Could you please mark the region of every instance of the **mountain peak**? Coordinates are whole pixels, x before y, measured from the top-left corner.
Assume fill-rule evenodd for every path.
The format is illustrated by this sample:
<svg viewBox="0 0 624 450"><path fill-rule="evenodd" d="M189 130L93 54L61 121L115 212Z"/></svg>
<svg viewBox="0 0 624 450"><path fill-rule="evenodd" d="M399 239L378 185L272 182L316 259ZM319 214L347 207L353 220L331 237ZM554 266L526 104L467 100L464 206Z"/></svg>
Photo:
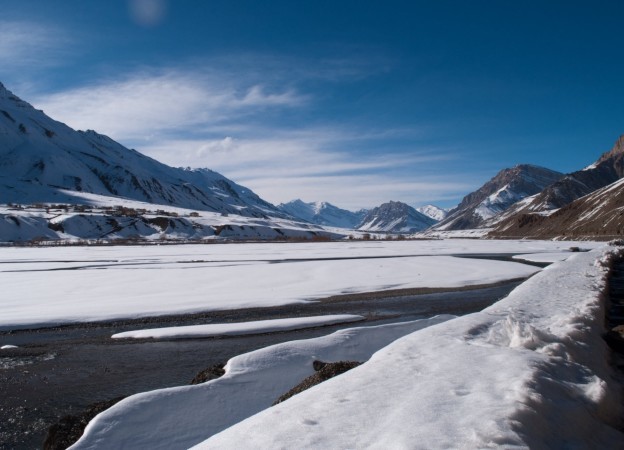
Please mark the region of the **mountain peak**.
<svg viewBox="0 0 624 450"><path fill-rule="evenodd" d="M595 164L598 164L608 159L621 154L624 154L624 135L621 135L616 141L613 147L610 151L604 153L598 160Z"/></svg>
<svg viewBox="0 0 624 450"><path fill-rule="evenodd" d="M437 221L441 221L441 220L445 219L449 212L448 208L447 210L431 204L430 204L416 208L417 211Z"/></svg>
<svg viewBox="0 0 624 450"><path fill-rule="evenodd" d="M0 98L5 98L3 99L15 97L16 98L12 92L10 91L0 82Z"/></svg>
<svg viewBox="0 0 624 450"><path fill-rule="evenodd" d="M618 180L624 176L624 134L618 138L610 151L603 153L597 161L584 169L570 173L545 189L525 204L520 205L514 210L510 209L508 216L503 218L504 221L515 215L524 213L546 211L561 208L571 203L575 200Z"/></svg>
<svg viewBox="0 0 624 450"><path fill-rule="evenodd" d="M363 219L359 229L365 231L397 232L406 233L411 233L425 230L437 221L423 214L405 203L398 201L389 201L369 211Z"/></svg>
<svg viewBox="0 0 624 450"><path fill-rule="evenodd" d="M539 166L527 164L520 164L511 168L507 168L500 171L480 188L464 197L462 201L436 228L444 230L478 228L488 219L505 210L517 201L540 192L545 188L563 177L561 173Z"/></svg>
<svg viewBox="0 0 624 450"><path fill-rule="evenodd" d="M341 228L354 229L361 221L366 212L365 210L354 212L342 209L324 201L319 201L306 203L300 199L296 199L289 202L278 205L278 209L300 220L319 225L336 227Z"/></svg>
<svg viewBox="0 0 624 450"><path fill-rule="evenodd" d="M0 101L8 101L13 102L16 106L24 108L25 107L34 109L31 105L20 98L13 93L9 90L0 82Z"/></svg>
<svg viewBox="0 0 624 450"><path fill-rule="evenodd" d="M0 177L3 181L0 187L0 197L6 202L28 203L43 202L84 202L82 194L93 194L161 205L167 205L196 210L229 213L250 217L284 216L281 212L249 190L214 172L206 170L188 172L165 165L136 151L127 148L108 137L92 130L77 131L51 118L22 100L0 85L0 124L2 128L0 135Z"/></svg>

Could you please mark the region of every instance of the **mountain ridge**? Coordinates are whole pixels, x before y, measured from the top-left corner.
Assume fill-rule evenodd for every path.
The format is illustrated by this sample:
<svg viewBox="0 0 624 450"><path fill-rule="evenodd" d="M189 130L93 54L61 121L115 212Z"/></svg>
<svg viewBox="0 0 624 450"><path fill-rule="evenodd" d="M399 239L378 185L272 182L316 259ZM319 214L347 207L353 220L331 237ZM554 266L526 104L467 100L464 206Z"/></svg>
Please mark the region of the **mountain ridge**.
<svg viewBox="0 0 624 450"><path fill-rule="evenodd" d="M235 183L222 175L208 169L195 169L191 170L170 167L136 151L125 147L109 137L91 130L77 131L60 122L56 121L13 94L2 85L0 89L0 140L3 144L0 150L0 193L5 202L55 202L71 200L71 191L113 196L152 203L216 212L231 213L252 217L285 216L275 206L263 200L249 189Z"/></svg>
<svg viewBox="0 0 624 450"><path fill-rule="evenodd" d="M543 167L529 164L520 164L510 168L504 169L500 171L478 189L466 195L456 208L452 209L446 218L432 228L439 230L457 230L478 228L491 218L504 211L517 202L529 196L540 192L547 186L564 176L563 174Z"/></svg>
<svg viewBox="0 0 624 450"><path fill-rule="evenodd" d="M357 230L365 231L382 232L411 233L423 231L437 222L435 220L419 212L410 206L402 202L390 201L370 210L362 220Z"/></svg>
<svg viewBox="0 0 624 450"><path fill-rule="evenodd" d="M592 205L592 201L575 203L579 200L595 194L609 186L613 185L624 177L624 134L616 140L612 149L604 153L591 165L581 170L568 174L539 193L514 205L490 223L493 229L490 235L501 237L516 236L524 232L535 233L534 228L538 226L543 227L552 227L556 220L545 220L546 216L563 217L559 211L567 208L571 204L570 209L577 211L582 209L581 205ZM568 223L559 221L560 233L569 233L576 227L587 228L587 224L579 217L575 219L568 211ZM550 229L549 233L554 235L554 231ZM590 211L586 211L585 215L590 215ZM612 192L607 189L605 192Z"/></svg>

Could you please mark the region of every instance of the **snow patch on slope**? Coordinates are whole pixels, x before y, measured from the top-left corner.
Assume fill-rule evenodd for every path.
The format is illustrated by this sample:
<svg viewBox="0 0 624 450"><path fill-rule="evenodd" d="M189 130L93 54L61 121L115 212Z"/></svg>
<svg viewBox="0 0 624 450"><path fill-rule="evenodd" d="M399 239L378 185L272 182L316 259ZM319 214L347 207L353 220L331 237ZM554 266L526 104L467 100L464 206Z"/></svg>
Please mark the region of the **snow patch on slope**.
<svg viewBox="0 0 624 450"><path fill-rule="evenodd" d="M436 221L440 221L444 219L449 214L449 210L438 207L434 205L427 205L416 208L416 210L424 215L433 219Z"/></svg>

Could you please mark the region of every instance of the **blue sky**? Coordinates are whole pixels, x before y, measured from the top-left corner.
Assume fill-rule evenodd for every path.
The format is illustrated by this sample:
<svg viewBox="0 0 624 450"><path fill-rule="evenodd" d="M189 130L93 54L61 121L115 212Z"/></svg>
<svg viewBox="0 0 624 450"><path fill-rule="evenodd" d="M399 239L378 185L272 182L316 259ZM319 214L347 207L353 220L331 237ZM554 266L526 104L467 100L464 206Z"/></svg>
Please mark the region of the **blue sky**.
<svg viewBox="0 0 624 450"><path fill-rule="evenodd" d="M325 200L347 209L375 206L387 200L399 200L415 206L432 203L449 208L502 169L522 162L541 165L564 172L577 170L596 160L624 131L624 42L622 1L443 1L308 1L72 0L62 1L0 0L0 80L14 93L76 129L93 129L172 166L209 167L248 187L275 204L299 197L306 201Z"/></svg>

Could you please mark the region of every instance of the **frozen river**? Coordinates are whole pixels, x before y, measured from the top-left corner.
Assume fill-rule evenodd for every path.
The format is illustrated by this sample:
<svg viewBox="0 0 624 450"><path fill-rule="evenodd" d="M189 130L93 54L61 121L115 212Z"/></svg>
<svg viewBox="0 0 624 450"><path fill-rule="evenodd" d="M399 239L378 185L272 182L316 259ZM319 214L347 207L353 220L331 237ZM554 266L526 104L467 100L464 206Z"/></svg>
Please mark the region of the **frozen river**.
<svg viewBox="0 0 624 450"><path fill-rule="evenodd" d="M507 261L511 255L565 251L571 243L466 241L430 241L418 242L335 243L321 244L265 244L27 249L2 248L0 279L4 286L0 344L19 347L0 352L0 440L4 448L31 448L39 446L49 425L65 414L77 413L91 403L147 390L188 383L198 371L239 354L275 343L323 335L344 327L409 320L444 313L460 315L480 310L503 297L540 267ZM142 328L207 323L221 323L321 315L329 314L358 314L368 318L365 323L245 336L168 341L117 341L109 338L114 333ZM70 324L54 328L51 324Z"/></svg>

